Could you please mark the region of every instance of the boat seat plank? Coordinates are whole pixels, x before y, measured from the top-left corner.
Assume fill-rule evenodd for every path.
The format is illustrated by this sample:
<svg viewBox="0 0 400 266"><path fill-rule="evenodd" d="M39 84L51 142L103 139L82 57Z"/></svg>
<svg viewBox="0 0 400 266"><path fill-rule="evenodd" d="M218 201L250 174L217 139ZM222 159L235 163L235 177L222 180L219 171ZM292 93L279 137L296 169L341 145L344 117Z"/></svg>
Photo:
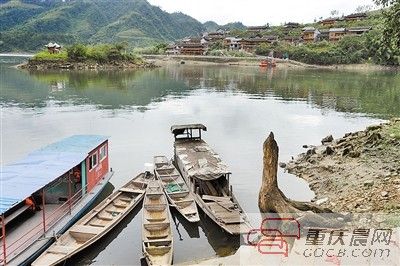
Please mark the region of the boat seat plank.
<svg viewBox="0 0 400 266"><path fill-rule="evenodd" d="M70 230L70 232L74 233L91 234L96 235L102 232L104 230L98 227L96 227L85 225L78 225L73 227Z"/></svg>
<svg viewBox="0 0 400 266"><path fill-rule="evenodd" d="M71 246L55 245L53 246L47 250L47 252L57 254L68 254L74 251L75 249L75 247Z"/></svg>
<svg viewBox="0 0 400 266"><path fill-rule="evenodd" d="M119 191L121 192L134 193L143 194L144 192L145 191L138 189L126 188L122 187L124 188L120 188Z"/></svg>
<svg viewBox="0 0 400 266"><path fill-rule="evenodd" d="M128 203L132 201L133 198L125 197L120 197L119 199L122 201L127 202L128 202Z"/></svg>
<svg viewBox="0 0 400 266"><path fill-rule="evenodd" d="M219 202L231 202L231 198L229 197L217 197L209 195L203 195L202 198L204 200Z"/></svg>

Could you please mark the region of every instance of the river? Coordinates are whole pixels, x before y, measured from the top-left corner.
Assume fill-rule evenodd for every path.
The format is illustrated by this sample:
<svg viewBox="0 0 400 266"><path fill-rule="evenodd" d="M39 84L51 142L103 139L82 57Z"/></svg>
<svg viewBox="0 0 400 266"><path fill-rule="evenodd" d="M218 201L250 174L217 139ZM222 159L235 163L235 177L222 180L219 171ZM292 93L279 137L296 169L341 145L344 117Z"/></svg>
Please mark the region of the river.
<svg viewBox="0 0 400 266"><path fill-rule="evenodd" d="M1 165L13 162L33 150L73 134L100 134L110 136L110 165L116 173L111 182L116 189L145 168L144 164L151 161L154 155L173 156L173 137L170 132L170 125L185 123L203 123L209 128L203 137L221 156L231 169L233 190L242 206L250 214L258 211L257 203L262 171L262 145L269 132L273 131L280 147L280 161L286 161L304 151L302 144L318 144L323 137L330 134L339 138L347 132L364 129L367 125L395 116L400 116L400 76L394 72L359 72L307 69L261 69L257 67L169 65L158 69L114 72L29 72L10 68L14 64L21 62L21 58L0 57L1 155ZM239 239L230 237L221 231L207 218L203 217L198 225L186 224L178 214L173 212L176 225L174 229L174 263L217 255L224 256L232 253L239 246ZM99 244L73 259L71 263L101 265L118 264L138 264L141 256L141 210L136 210ZM279 175L279 186L290 198L298 200L309 200L314 197L306 182L281 171ZM108 193L113 191L110 185Z"/></svg>

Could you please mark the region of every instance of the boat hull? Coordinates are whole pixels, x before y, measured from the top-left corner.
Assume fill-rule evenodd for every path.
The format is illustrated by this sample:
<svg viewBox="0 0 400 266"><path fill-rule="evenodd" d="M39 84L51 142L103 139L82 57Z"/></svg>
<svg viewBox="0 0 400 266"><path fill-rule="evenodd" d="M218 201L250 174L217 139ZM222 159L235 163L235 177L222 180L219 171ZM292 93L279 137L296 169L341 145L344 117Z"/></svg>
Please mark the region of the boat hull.
<svg viewBox="0 0 400 266"><path fill-rule="evenodd" d="M124 219L143 199L147 183L142 173L131 180L121 188L109 196L100 203L71 227L66 233L59 238L59 240L43 253L31 266L42 265L56 265L77 254L95 243L108 233ZM67 253L57 255L53 252L59 248L67 248L72 246L74 248ZM94 233L99 232L86 241L79 238L87 236L88 232L83 232L81 231L86 228L86 230L90 229ZM151 175L151 179L153 179L154 175Z"/></svg>
<svg viewBox="0 0 400 266"><path fill-rule="evenodd" d="M114 172L109 172L101 181L97 186L92 189L91 193L87 193L80 201L71 211L71 214L66 216L62 218L59 222L52 226L52 230L48 230L48 234L52 234L51 237L44 237L39 240L37 240L23 251L11 260L7 262L7 264L16 265L29 265L45 251L55 240L52 233L55 232L57 234L62 234L78 220L88 208L92 205L103 190L110 179L113 176Z"/></svg>

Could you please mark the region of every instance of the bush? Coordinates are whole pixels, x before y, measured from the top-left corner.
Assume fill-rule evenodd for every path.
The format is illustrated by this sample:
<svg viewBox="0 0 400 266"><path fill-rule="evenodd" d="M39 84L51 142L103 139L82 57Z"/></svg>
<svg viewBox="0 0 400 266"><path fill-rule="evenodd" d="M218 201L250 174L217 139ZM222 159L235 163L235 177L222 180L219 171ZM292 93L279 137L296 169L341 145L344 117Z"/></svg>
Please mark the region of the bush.
<svg viewBox="0 0 400 266"><path fill-rule="evenodd" d="M87 59L87 48L85 45L81 44L77 44L70 46L67 50L68 55L68 59L74 61L83 61Z"/></svg>
<svg viewBox="0 0 400 266"><path fill-rule="evenodd" d="M67 60L68 56L66 51L62 51L58 53L49 53L47 49L36 54L33 58L33 60Z"/></svg>

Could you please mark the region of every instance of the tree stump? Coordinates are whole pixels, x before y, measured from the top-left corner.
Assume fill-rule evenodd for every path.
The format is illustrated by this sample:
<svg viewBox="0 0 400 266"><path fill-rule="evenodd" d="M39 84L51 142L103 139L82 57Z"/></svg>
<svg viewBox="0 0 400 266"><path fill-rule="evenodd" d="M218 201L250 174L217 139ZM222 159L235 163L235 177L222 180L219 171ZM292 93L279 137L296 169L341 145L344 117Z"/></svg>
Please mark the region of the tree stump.
<svg viewBox="0 0 400 266"><path fill-rule="evenodd" d="M277 215L289 214L298 221L303 221L302 225L309 225L330 228L335 228L340 226L344 223L332 217L344 217L340 214L330 215L320 215L317 213L332 214L334 213L328 208L322 208L312 203L289 200L279 188L277 177L279 148L274 138L274 134L271 132L263 145L264 156L263 159L264 169L263 167L262 185L260 190L258 203L260 212L263 214L273 213ZM280 217L284 219L289 217Z"/></svg>

